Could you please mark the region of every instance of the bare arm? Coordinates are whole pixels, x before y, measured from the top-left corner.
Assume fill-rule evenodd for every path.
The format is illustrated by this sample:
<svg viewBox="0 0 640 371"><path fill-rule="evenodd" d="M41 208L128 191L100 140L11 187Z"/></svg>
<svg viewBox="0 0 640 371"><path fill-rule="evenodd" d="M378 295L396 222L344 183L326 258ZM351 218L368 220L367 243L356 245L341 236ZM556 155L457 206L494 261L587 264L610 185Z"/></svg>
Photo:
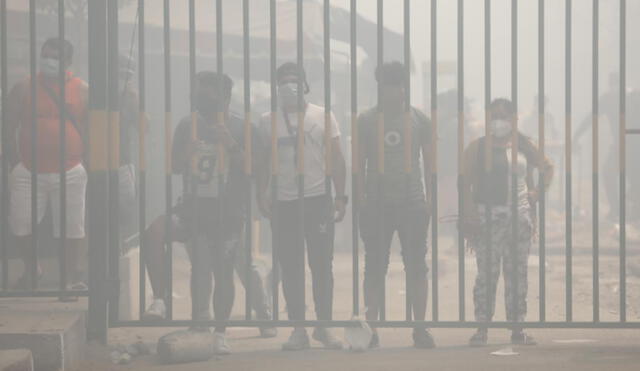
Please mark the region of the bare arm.
<svg viewBox="0 0 640 371"><path fill-rule="evenodd" d="M333 160L332 178L334 185L337 197L341 197L345 195L346 173L346 168L345 159L341 149L340 142L340 137L336 137L332 139L332 162Z"/></svg>
<svg viewBox="0 0 640 371"><path fill-rule="evenodd" d="M7 120L6 124L7 126L8 146L5 150L11 169L19 162L17 139L17 132L21 124L21 113L20 111L24 104L23 100L26 92L26 82L22 82L14 86L9 93L6 109L7 111L6 116Z"/></svg>
<svg viewBox="0 0 640 371"><path fill-rule="evenodd" d="M332 139L332 162L333 166L332 171L332 178L336 193L336 215L335 219L338 223L343 220L346 210L346 204L344 200L345 193L346 173L346 166L345 161L340 144L340 137L336 137Z"/></svg>
<svg viewBox="0 0 640 371"><path fill-rule="evenodd" d="M477 164L478 146L478 141L475 141L469 144L463 155L462 174L462 178L463 180L461 189L463 200L463 215L460 216L461 221L460 225L462 226L465 237L468 238L473 234L473 225L479 221L479 217L477 212L477 208L474 200L472 190L475 185L476 179L475 164Z"/></svg>

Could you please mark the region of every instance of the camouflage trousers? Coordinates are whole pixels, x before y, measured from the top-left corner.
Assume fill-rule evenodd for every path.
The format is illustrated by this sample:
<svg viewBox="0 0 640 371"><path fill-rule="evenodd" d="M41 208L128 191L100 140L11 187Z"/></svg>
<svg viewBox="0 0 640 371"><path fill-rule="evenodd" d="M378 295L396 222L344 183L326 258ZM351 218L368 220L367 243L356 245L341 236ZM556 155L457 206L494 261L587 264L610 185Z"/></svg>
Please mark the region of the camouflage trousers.
<svg viewBox="0 0 640 371"><path fill-rule="evenodd" d="M514 220L509 214L494 215L489 232L489 226L487 222L482 223L482 232L470 242L475 252L478 271L473 292L476 321L490 321L495 314L496 291L498 280L502 268L505 290L505 304L507 321L523 321L527 310L527 291L528 287L527 278L529 250L532 244L533 224L529 215L521 215L517 218L518 226L518 235L514 244L512 225Z"/></svg>

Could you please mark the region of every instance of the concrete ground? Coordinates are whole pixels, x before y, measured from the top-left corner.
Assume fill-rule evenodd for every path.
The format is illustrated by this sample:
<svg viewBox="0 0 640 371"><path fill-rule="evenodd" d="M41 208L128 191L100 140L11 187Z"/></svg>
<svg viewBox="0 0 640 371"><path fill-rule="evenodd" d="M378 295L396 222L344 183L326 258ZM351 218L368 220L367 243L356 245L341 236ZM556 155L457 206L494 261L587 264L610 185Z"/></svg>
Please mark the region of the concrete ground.
<svg viewBox="0 0 640 371"><path fill-rule="evenodd" d="M528 331L540 342L537 347L512 347L518 355L498 356L490 353L510 347L506 330L491 330L489 346L482 348L468 348L467 343L473 329L436 329L432 331L438 347L432 350L420 350L412 348L411 333L408 329L380 329L381 348L363 353L322 350L316 342L311 350L300 352L281 352L280 347L291 331L282 327L275 339L259 339L257 329L235 328L228 329L228 339L234 353L230 356L216 357L206 362L177 365L162 365L155 354L137 357L127 365L114 365L108 357L113 347L141 342L148 344L153 351L158 338L176 328L116 328L109 330L109 347L93 345L88 347L83 361L73 370L182 370L258 370L262 371L335 370L475 370L640 370L640 330L588 330L536 329ZM443 228L439 248L438 276L439 320L458 321L458 258L456 245ZM573 320L589 322L592 318L592 264L589 234L584 229L575 240L572 283L573 287ZM548 257L544 265L547 285L545 314L547 321L563 321L565 317L565 263L561 232L548 234ZM615 240L603 232L600 266L600 321L617 321L619 317L619 263ZM334 264L335 284L334 319L350 319L352 315L352 263L350 253L338 252ZM398 249L394 248L387 283L387 319L404 320L405 287L403 267ZM189 267L184 250L177 245L174 258L174 307L176 319L186 319L190 316ZM628 247L627 277L627 321L640 322L640 245L631 243ZM539 268L537 250L534 246L529 264L528 321L539 320ZM473 319L472 287L476 272L474 255L468 252L465 256L465 314L468 321ZM244 290L237 280L236 285L237 296L232 317L240 320L244 314ZM495 320L504 320L503 284L499 283ZM310 276L307 271L307 318L314 318L310 285ZM27 300L41 306L45 312L53 304L51 299L19 299L22 306ZM280 318L286 318L283 299L281 295ZM257 256L267 267L271 256ZM434 300L430 292L428 320L432 318L431 304ZM4 299L1 306L12 306L16 301ZM363 258L361 254L359 286L362 281ZM342 338L344 329L335 329L336 334ZM550 232L556 225L550 224Z"/></svg>
<svg viewBox="0 0 640 371"><path fill-rule="evenodd" d="M232 371L248 370L272 371L305 370L313 371L338 370L396 371L431 370L548 370L638 370L640 363L640 331L624 330L607 331L581 330L531 330L541 344L535 347L516 347L512 349L519 355L507 356L494 356L489 353L508 347L508 333L500 330L492 331L490 345L484 348L470 348L465 345L471 331L442 329L434 330L433 334L438 342L438 348L431 350L418 350L411 347L410 330L384 330L380 332L382 348L364 353L352 353L345 351L328 351L318 348L300 352L283 352L279 350L280 343L286 339L287 333L282 332L278 338L269 340L257 339L255 331L246 329L230 331L230 343L234 351L231 356L218 357L206 362L175 365L161 365L153 355L135 359L131 364L122 366L112 365L108 360L99 358L83 363L78 370L178 370L185 371L208 370ZM151 332L136 332L144 337L154 337ZM561 343L557 341L583 341L578 343ZM158 336L163 331L157 331Z"/></svg>
<svg viewBox="0 0 640 371"><path fill-rule="evenodd" d="M228 329L229 342L234 352L231 356L217 357L206 362L178 365L161 365L154 355L135 358L131 364L120 366L111 364L104 349L92 348L90 359L79 369L110 370L259 370L263 371L302 370L500 370L638 370L640 366L640 330L590 330L536 329L528 331L540 342L537 347L512 347L517 355L497 356L490 353L509 347L509 333L504 330L491 330L489 346L482 348L468 348L467 343L473 329L436 329L432 331L438 345L434 350L420 350L412 348L411 333L409 329L384 329L380 331L382 345L380 349L358 354L342 351L326 351L313 344L313 349L302 352L281 352L280 347L289 334L290 329L281 329L276 339L259 339L257 329ZM444 236L440 242L439 273L439 320L458 320L457 252L454 241ZM590 321L592 317L592 270L591 249L576 247L573 272L573 316L575 321ZM602 321L618 321L619 315L618 256L603 248L600 264L600 315ZM562 321L565 317L565 278L563 254L550 254L546 263L547 301L546 316L548 321ZM351 254L339 252L336 256L334 267L336 280L334 314L334 319L347 319L351 317L352 299ZM404 274L402 262L396 248L392 258L387 284L387 319L402 320L404 316ZM640 321L640 258L636 256L638 246L631 244L628 264L627 295L627 321ZM174 304L177 318L188 318L190 309L187 281L189 268L179 247L176 252ZM141 341L153 346L159 337L175 329L159 328L122 328L110 330L109 344L126 344ZM535 247L530 260L529 281L529 309L528 320L534 321L539 319L539 268L537 252ZM472 287L476 272L474 255L467 252L465 256L465 281L466 319L473 319ZM237 281L237 294L233 317L242 319L244 306L244 291ZM499 283L496 320L504 320L503 284ZM314 318L310 286L307 292L307 318ZM343 337L344 329L335 329L337 335ZM280 318L286 318L286 312L281 308ZM431 318L431 297L427 319Z"/></svg>

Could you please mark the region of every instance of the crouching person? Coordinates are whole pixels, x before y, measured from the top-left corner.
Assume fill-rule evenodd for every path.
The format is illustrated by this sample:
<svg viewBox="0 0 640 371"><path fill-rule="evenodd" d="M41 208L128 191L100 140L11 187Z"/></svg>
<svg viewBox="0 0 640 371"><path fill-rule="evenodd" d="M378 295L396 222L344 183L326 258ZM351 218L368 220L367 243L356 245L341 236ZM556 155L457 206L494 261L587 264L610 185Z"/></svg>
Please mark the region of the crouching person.
<svg viewBox="0 0 640 371"><path fill-rule="evenodd" d="M549 187L553 174L553 165L526 136L517 132L517 168L514 181L511 151L513 144L513 122L516 114L514 105L507 99L495 99L489 107L489 136L484 136L470 143L464 153L463 173L465 181L462 188L465 208L461 225L465 237L475 252L478 271L473 292L476 322L490 322L495 312L496 289L501 267L504 273L505 291L505 301L507 321L520 322L524 321L526 310L528 258L534 232L534 212L540 189ZM518 326L512 328L511 343L521 345L536 345L535 340ZM480 327L470 340L470 346L485 346L488 340L488 327ZM543 174L544 184L534 184L532 172L536 169ZM491 167L486 166L486 155L490 155ZM513 215L513 202L517 203L517 215ZM513 235L513 223L517 223L517 236ZM517 188L517 198L513 199L513 187Z"/></svg>

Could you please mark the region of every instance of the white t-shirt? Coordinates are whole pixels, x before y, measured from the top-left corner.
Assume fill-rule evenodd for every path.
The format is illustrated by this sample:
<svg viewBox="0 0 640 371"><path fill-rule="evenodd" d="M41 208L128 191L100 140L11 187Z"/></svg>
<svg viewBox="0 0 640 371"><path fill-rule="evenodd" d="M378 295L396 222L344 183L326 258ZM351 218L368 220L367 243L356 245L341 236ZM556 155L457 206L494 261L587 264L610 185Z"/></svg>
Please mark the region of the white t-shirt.
<svg viewBox="0 0 640 371"><path fill-rule="evenodd" d="M319 196L326 193L325 178L325 112L324 107L308 103L304 118L305 143L304 148L304 181L305 197ZM290 134L281 110L277 112L278 160L278 200L287 201L298 199L298 178L296 154L298 119L298 114L295 112L288 115L292 133ZM260 127L265 143L271 143L271 112L262 115ZM331 138L340 137L339 127L334 115L331 112Z"/></svg>

